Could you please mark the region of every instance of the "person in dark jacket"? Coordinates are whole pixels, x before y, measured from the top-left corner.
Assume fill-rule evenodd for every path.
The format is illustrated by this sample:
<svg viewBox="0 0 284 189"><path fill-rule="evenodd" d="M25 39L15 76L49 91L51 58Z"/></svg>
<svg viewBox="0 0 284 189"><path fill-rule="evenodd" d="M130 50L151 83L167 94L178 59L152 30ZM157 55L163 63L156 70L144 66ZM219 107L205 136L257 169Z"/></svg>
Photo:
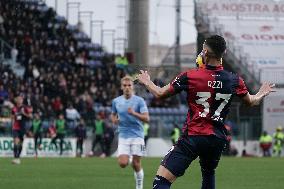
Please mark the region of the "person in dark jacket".
<svg viewBox="0 0 284 189"><path fill-rule="evenodd" d="M114 132L112 127L110 126L112 125L106 124L105 123L104 139L105 150L104 148L105 157L106 155L107 157L111 155L111 145L114 138Z"/></svg>
<svg viewBox="0 0 284 189"><path fill-rule="evenodd" d="M77 127L75 129L75 133L77 140L76 150L78 158L79 157L81 157L83 153L83 147L84 141L86 137L86 131L85 122L83 118L81 118L79 123Z"/></svg>

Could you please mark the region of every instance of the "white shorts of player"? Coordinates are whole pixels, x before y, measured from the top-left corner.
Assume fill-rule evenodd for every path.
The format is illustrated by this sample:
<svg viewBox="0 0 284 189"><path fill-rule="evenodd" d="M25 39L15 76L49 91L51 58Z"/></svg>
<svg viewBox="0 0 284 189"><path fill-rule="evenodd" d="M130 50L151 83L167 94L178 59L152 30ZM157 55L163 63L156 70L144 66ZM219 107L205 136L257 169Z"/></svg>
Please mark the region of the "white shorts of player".
<svg viewBox="0 0 284 189"><path fill-rule="evenodd" d="M144 139L140 138L119 138L118 141L118 156L122 155L126 155L130 156L135 155L140 156L144 156L145 152L145 146Z"/></svg>

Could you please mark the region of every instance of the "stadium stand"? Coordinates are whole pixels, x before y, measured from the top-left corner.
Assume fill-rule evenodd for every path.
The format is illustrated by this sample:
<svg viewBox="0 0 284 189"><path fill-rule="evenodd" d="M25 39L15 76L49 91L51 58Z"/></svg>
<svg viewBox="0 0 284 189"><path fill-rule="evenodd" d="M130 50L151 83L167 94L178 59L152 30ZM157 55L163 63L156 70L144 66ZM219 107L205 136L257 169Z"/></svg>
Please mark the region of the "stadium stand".
<svg viewBox="0 0 284 189"><path fill-rule="evenodd" d="M126 74L124 69L116 67L114 60L114 55L105 52L100 44L96 44L92 43L89 37L81 30L79 26L70 25L64 17L60 16L51 8L41 1L32 1L18 0L14 1L4 0L0 2L0 25L1 63L0 72L2 77L1 84L1 117L8 117L7 113L13 105L13 100L16 95L20 94L26 97L26 102L33 107L34 112L40 112L43 122L43 127L45 132L44 136L48 136L49 128L58 114L64 113L71 101L75 108L86 121L88 127L96 116L94 114L102 109L109 113L109 109L112 99L120 94L120 78ZM156 117L163 116L162 122L158 117L159 123L153 121L152 125L156 125L153 130L164 124L166 129L174 121L166 119L166 111L163 107L178 106L178 100L158 101L150 96L147 104L156 107ZM7 122L2 122L1 130L3 135L10 135L10 128L9 121L5 120ZM160 133L156 131L151 135L157 135ZM147 97L147 92L141 91Z"/></svg>
<svg viewBox="0 0 284 189"><path fill-rule="evenodd" d="M1 72L2 78L2 87L9 93L7 99L12 103L15 95L20 94L24 95L35 110L41 112L44 118L49 119L61 112L64 112L69 102L73 102L75 107L85 119L91 119L92 113L94 112L93 107L98 106L110 106L111 100L119 94L120 78L125 75L124 70L116 68L113 59L113 55L106 53L99 44L93 44L85 33L82 32L75 26L68 25L67 21L62 17L58 16L54 11L43 3L34 1L7 1L5 0L0 2L1 18L0 17L1 46L5 46L1 50L1 55L3 55ZM15 61L19 63L24 71L22 74L14 74L18 71L10 65L16 65ZM105 87L109 89L108 92L104 91Z"/></svg>

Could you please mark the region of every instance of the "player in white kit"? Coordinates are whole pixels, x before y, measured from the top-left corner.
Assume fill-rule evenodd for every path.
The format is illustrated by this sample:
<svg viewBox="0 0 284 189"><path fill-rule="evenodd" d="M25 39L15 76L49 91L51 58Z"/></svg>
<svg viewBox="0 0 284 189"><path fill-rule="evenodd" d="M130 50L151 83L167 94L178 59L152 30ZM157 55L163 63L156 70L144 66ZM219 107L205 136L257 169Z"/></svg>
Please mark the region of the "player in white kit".
<svg viewBox="0 0 284 189"><path fill-rule="evenodd" d="M134 94L134 85L131 76L126 76L121 79L121 88L124 94L112 100L112 111L111 118L113 123L118 126L119 137L118 142L118 163L121 168L125 168L129 163L129 159L132 155L133 158L132 163L136 184L136 189L142 189L143 187L144 174L143 169L141 163L141 159L144 154L145 148L144 139L143 122L149 122L149 115L147 106L144 99Z"/></svg>

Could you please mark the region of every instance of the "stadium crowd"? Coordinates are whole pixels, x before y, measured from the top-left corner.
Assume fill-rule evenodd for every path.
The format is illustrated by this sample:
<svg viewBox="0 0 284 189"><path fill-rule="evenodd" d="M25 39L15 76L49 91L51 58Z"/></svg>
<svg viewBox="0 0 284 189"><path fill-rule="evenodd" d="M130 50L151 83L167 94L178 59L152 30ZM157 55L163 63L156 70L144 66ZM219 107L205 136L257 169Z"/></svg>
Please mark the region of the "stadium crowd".
<svg viewBox="0 0 284 189"><path fill-rule="evenodd" d="M116 65L114 55L106 53L99 44L93 44L86 34L77 26L73 26L68 24L65 18L58 16L54 10L48 7L43 3L31 1L14 1L4 0L0 2L0 37L13 47L11 49L4 49L6 57L10 58L21 64L24 69L24 74L20 75L8 65L0 64L0 72L2 77L0 84L0 97L1 117L9 117L11 108L13 107L15 97L19 95L23 96L25 100L25 104L32 107L34 113L39 113L46 132L56 118L57 120L59 114L64 114L67 123L68 135L75 135L74 130L75 126L72 122L81 118L85 120L87 127L94 121L100 107L111 106L111 100L120 94L120 80L126 73L125 69ZM165 107L178 104L169 101L161 102L146 93L148 105L155 107ZM1 129L3 134L10 134L9 126L3 122ZM77 118L67 115L75 109L78 114ZM47 131L43 136L47 136Z"/></svg>
<svg viewBox="0 0 284 189"><path fill-rule="evenodd" d="M64 18L57 16L53 9L49 8L44 4L36 2L10 1L0 1L0 18L1 16L0 31L1 37L12 46L16 56L16 61L22 64L25 70L22 77L15 74L13 70L2 64L0 69L2 77L0 86L1 94L1 109L2 115L14 102L14 98L19 94L25 98L25 103L33 108L33 112L40 112L42 120L51 120L56 118L59 114L64 113L66 120L70 120L67 113L69 108L73 106L78 111L79 116L86 120L90 120L94 118L95 106L110 106L111 99L119 94L120 78L125 75L124 69L118 69L113 62L113 56L104 52L101 46L97 44L92 44L89 38L76 27L70 26ZM10 51L4 52L9 55Z"/></svg>

